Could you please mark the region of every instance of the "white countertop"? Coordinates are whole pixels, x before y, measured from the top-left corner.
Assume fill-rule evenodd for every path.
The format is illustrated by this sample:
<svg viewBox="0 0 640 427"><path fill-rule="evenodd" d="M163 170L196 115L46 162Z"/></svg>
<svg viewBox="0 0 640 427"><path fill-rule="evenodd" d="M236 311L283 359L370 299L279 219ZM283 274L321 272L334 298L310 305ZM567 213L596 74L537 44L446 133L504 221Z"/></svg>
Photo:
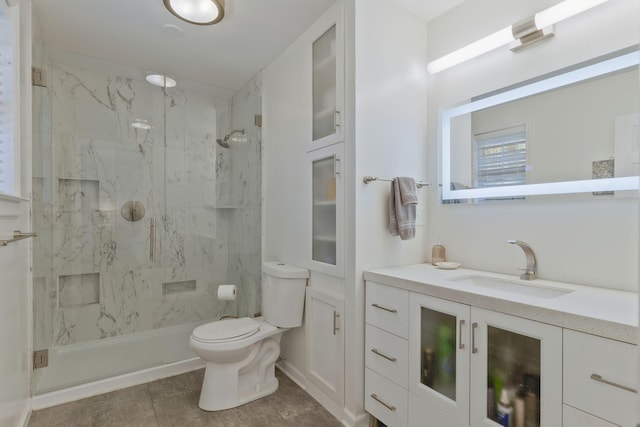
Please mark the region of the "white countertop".
<svg viewBox="0 0 640 427"><path fill-rule="evenodd" d="M417 264L404 266L381 268L365 271L364 279L432 296L570 329L634 344L638 344L638 293L629 292L536 279L532 282L522 281L523 286L531 283L536 286L562 288L573 292L552 298L542 298L514 293L502 290L479 288L475 286L450 280L455 277L480 275L486 277L492 277L500 280L519 281L520 277L461 268L450 270L439 269L429 264Z"/></svg>

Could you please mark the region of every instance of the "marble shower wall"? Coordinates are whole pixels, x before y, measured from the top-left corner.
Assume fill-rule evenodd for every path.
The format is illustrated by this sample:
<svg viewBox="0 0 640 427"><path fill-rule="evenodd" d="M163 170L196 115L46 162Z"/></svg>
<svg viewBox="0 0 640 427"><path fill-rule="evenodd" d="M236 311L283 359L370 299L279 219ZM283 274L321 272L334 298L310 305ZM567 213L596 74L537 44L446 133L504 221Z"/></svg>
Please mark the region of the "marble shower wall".
<svg viewBox="0 0 640 427"><path fill-rule="evenodd" d="M40 236L34 249L34 297L35 349L49 348L216 318L223 314L246 315L259 311L260 257L260 131L253 124L253 114L259 114L260 96L225 91L186 81L166 92L145 82L144 71L36 46L34 62L47 71L48 88L34 88L34 226ZM246 127L250 142L223 150L214 141L225 134L227 126L236 125ZM232 303L217 302L217 285L236 282L241 289L241 299ZM139 222L126 221L121 214L121 208L126 201L138 201L145 205L145 215ZM156 259L150 257L150 220L157 220ZM148 120L153 126L150 130L135 129L129 125L136 119ZM239 118L239 114L251 114L251 118Z"/></svg>

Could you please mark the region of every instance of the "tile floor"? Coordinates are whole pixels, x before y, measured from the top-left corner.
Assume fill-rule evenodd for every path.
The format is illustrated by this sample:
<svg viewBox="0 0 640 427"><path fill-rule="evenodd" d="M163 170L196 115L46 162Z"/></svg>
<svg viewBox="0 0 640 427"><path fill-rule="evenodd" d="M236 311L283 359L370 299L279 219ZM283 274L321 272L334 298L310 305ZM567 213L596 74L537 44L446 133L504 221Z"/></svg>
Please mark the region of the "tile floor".
<svg viewBox="0 0 640 427"><path fill-rule="evenodd" d="M208 412L199 409L197 404L204 372L203 369L184 374L49 408L33 412L28 427L162 427L166 426L185 427L213 426L228 427L252 426L259 427L301 427L305 426L322 427L342 426L342 424L285 375L276 369L276 375L280 382L280 386L277 392L262 399L226 411Z"/></svg>

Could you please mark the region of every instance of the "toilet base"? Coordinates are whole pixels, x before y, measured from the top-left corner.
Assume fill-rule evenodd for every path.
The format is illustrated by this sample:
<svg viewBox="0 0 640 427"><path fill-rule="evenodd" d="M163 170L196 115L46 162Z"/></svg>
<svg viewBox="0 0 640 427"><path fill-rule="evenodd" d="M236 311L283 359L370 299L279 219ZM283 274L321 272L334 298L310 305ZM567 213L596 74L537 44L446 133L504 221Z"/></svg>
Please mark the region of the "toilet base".
<svg viewBox="0 0 640 427"><path fill-rule="evenodd" d="M279 383L275 376L275 363L279 355L280 349L279 345L280 334L273 337L267 338L255 344L251 350L251 354L245 360L238 363L221 363L207 362L199 403L199 407L206 411L215 411L233 408L261 398L273 393L278 389Z"/></svg>

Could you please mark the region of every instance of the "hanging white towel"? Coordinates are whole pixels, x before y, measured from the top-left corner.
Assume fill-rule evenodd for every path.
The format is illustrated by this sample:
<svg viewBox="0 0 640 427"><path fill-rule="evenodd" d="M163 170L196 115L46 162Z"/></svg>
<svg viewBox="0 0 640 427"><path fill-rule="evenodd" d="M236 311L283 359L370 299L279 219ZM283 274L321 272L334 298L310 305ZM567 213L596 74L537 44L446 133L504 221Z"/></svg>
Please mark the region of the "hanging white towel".
<svg viewBox="0 0 640 427"><path fill-rule="evenodd" d="M396 177L391 184L391 189L389 197L389 227L390 233L394 236L399 235L402 240L408 240L415 237L415 223L417 199L415 179L408 177Z"/></svg>

